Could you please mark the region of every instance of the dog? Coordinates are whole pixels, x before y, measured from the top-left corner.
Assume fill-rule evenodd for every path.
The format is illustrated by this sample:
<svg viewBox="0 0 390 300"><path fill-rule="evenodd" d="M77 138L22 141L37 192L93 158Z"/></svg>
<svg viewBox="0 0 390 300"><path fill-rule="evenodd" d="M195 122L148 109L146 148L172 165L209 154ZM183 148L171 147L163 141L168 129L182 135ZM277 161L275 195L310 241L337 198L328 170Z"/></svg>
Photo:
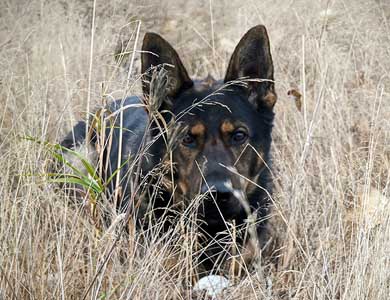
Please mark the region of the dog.
<svg viewBox="0 0 390 300"><path fill-rule="evenodd" d="M253 259L254 254L262 244L250 244L253 238L263 242L267 233L267 220L270 215L270 195L272 186L270 176L270 156L271 138L274 116L273 108L277 99L274 86L274 70L268 35L265 26L259 25L250 29L240 40L231 57L224 80L215 80L210 76L202 80L192 80L174 48L157 33L146 33L143 40L141 59L143 78L143 97L133 96L114 101L105 108L105 121L110 120L102 135L91 120L88 125L83 121L79 122L61 143L62 147L79 151L84 147L90 148L89 155L97 162L102 161L104 177L112 179L107 187L107 196L117 204L118 210L124 211L130 208L137 213L138 226L164 219L164 227L166 231L175 222L171 212L191 206L197 198L199 202L195 209L199 224L198 229L201 234L200 244L204 248L200 259L205 269L211 271L231 255L232 227L235 232L234 243L242 253L249 253L249 260ZM169 132L170 124L180 124L180 130ZM170 144L168 136L176 136L175 143ZM135 197L137 193L143 195L141 200ZM129 158L138 156L137 163Z"/></svg>

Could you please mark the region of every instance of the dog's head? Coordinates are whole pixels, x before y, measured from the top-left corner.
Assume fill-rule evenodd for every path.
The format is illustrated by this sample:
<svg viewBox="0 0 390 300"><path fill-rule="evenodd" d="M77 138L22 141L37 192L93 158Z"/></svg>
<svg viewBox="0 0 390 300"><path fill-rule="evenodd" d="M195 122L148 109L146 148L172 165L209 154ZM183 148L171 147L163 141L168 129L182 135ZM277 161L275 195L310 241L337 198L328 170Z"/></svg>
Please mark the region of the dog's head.
<svg viewBox="0 0 390 300"><path fill-rule="evenodd" d="M241 207L239 198L253 191L258 183L258 177L266 166L271 140L271 133L273 117L273 107L276 101L276 95L274 89L273 65L268 36L264 26L256 26L247 32L236 47L230 60L224 81L216 81L210 77L200 81L191 80L177 53L170 44L158 35L153 33L147 33L143 41L142 64L142 72L145 73L143 90L145 95L149 95L150 67L163 66L167 73L168 80L167 99L161 104L160 112L170 110L178 121L189 129L173 152L173 162L175 166L178 190L184 195L191 199L199 193L208 193L208 199L224 207L227 215L234 215Z"/></svg>

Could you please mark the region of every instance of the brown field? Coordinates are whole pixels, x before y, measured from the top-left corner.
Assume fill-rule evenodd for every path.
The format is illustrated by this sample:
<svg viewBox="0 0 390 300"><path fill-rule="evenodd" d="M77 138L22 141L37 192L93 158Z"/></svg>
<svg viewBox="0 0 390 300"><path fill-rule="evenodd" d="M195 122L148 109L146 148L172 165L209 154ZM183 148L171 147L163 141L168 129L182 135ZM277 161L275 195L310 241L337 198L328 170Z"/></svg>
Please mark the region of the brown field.
<svg viewBox="0 0 390 300"><path fill-rule="evenodd" d="M278 97L272 147L274 188L273 196L274 206L271 220L273 260L266 256L240 278L230 278L232 284L219 299L389 299L390 289L390 2L383 0L322 1L302 0L251 1L227 0L194 1L176 0L83 1L3 0L0 4L0 299L191 299L192 259L194 255L191 232L181 236L175 249L168 247L156 236L144 244L139 232L124 236L115 244L117 232L96 226L94 219L79 205L72 204L64 193L37 175L45 173L50 158L42 145L22 139L26 135L53 142L59 141L75 122L103 103L127 94L139 94L139 52L132 57L133 49L140 49L143 33L153 31L160 33L177 49L192 77L203 77L210 73L217 78L222 78L235 45L248 28L262 23L268 28L275 67L276 88ZM119 40L130 39L128 59L120 65L115 62L114 53ZM298 112L293 101L286 96L292 87L302 92L304 103L302 112ZM166 260L176 257L177 268L167 269ZM98 209L103 210L105 203L97 203Z"/></svg>

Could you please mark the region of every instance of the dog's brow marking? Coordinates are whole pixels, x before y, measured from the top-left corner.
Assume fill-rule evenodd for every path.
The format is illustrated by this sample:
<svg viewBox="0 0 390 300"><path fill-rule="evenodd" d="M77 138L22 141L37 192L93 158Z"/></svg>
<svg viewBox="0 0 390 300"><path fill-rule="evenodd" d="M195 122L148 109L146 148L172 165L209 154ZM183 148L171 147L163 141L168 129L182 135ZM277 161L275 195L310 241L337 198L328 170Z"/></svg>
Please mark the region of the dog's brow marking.
<svg viewBox="0 0 390 300"><path fill-rule="evenodd" d="M190 129L192 135L202 135L204 134L206 129L204 125L202 123L198 123L192 127L191 130Z"/></svg>
<svg viewBox="0 0 390 300"><path fill-rule="evenodd" d="M231 133L234 129L234 125L229 121L224 121L221 126L221 131L224 133Z"/></svg>

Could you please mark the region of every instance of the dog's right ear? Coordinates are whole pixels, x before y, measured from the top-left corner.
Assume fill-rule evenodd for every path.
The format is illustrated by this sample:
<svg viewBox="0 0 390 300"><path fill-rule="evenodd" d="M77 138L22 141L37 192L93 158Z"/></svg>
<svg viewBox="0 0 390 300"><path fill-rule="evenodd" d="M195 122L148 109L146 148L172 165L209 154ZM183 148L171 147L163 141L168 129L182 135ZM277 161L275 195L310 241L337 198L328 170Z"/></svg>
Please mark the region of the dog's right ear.
<svg viewBox="0 0 390 300"><path fill-rule="evenodd" d="M167 88L167 95L172 98L176 97L180 92L193 86L193 83L186 70L177 53L170 44L159 35L155 33L146 33L143 41L141 58L143 79L143 91L144 95L149 95L150 91L150 86L151 76L153 68L159 68L163 67L167 72L168 81Z"/></svg>

